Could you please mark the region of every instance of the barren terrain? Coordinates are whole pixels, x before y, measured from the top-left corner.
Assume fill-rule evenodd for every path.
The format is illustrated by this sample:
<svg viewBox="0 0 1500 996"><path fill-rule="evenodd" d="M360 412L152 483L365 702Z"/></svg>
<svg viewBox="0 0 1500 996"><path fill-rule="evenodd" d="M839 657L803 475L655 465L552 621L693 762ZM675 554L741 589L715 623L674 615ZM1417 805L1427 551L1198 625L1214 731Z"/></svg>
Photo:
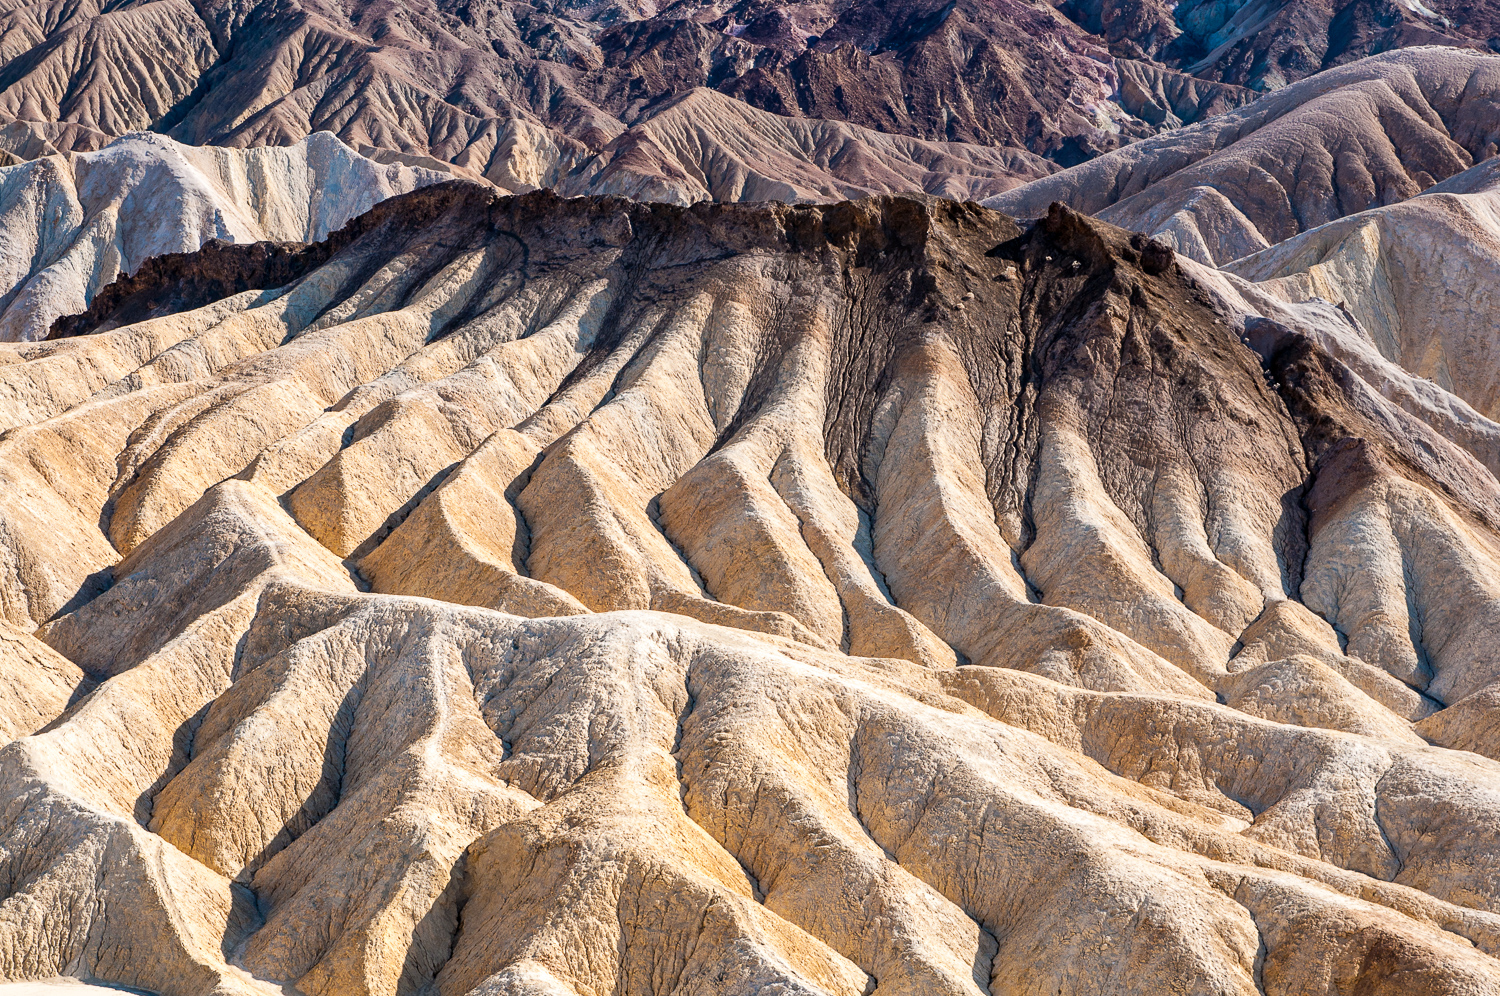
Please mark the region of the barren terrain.
<svg viewBox="0 0 1500 996"><path fill-rule="evenodd" d="M1305 301L1265 289L1287 266L1221 272L1060 205L1027 225L975 205L896 195L828 206L650 205L609 198L506 197L457 181L385 200L316 252L283 259L243 245L163 258L103 295L55 341L0 346L0 661L11 742L0 751L0 975L13 980L75 974L170 994L330 993L1473 993L1499 989L1500 657L1500 484L1450 418L1465 403L1432 383L1383 378Z"/></svg>

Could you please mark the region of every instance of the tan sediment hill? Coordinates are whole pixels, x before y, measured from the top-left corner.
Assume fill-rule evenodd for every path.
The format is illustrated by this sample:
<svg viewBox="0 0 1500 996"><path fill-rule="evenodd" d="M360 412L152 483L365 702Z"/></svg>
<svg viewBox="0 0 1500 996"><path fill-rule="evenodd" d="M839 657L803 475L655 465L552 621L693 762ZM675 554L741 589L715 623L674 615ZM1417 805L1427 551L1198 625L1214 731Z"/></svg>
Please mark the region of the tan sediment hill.
<svg viewBox="0 0 1500 996"><path fill-rule="evenodd" d="M977 206L893 196L828 206L656 205L538 193L512 198L454 182L384 201L293 283L213 299L185 256L143 271L127 294L103 294L67 340L0 347L0 588L7 681L27 681L37 731L0 748L0 977L24 980L73 973L170 994L333 993L1472 993L1500 989L1500 658L1500 485L1478 462L1322 346L1315 330L1234 309L1233 291L1185 270L1165 245L1059 208L1027 228ZM213 268L254 249L216 247Z"/></svg>
<svg viewBox="0 0 1500 996"><path fill-rule="evenodd" d="M1494 332L1500 313L1500 157L1493 157L1405 202L1349 216L1228 264L1226 271L1257 283L1258 289L1291 304L1319 299L1344 311L1345 323L1378 348L1383 356L1414 374L1430 379L1492 419L1500 416L1500 347Z"/></svg>
<svg viewBox="0 0 1500 996"><path fill-rule="evenodd" d="M1130 229L1155 234L1195 261L1221 264L1278 243L1305 230L1363 210L1404 200L1496 153L1500 135L1500 57L1449 48L1417 48L1375 57L1322 73L1265 96L1248 106L1131 146L985 200L988 205L1021 217L1039 217L1053 200Z"/></svg>
<svg viewBox="0 0 1500 996"><path fill-rule="evenodd" d="M615 139L582 173L560 180L556 187L564 195L611 194L645 200L687 204L702 200L816 202L851 199L873 194L919 192L961 200L978 200L1056 171L1056 164L1018 148L998 148L953 142L936 142L891 135L837 121L785 117L761 111L710 89L695 89Z"/></svg>
<svg viewBox="0 0 1500 996"><path fill-rule="evenodd" d="M159 135L135 134L93 153L50 155L0 171L0 342L44 339L55 318L83 311L101 289L156 255L196 250L208 240L298 242L321 240L386 197L451 178L441 172L397 164L383 165L364 158L325 131L286 148L232 149L188 147Z"/></svg>

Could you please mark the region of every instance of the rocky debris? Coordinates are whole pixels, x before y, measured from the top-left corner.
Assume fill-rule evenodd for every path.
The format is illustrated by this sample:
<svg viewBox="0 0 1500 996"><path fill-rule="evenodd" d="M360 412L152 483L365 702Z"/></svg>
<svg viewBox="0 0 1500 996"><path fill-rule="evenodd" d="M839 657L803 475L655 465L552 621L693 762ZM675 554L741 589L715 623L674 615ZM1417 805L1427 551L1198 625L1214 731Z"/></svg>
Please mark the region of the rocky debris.
<svg viewBox="0 0 1500 996"><path fill-rule="evenodd" d="M52 155L0 170L0 229L6 233L0 252L0 341L43 339L58 317L83 313L98 292L162 254L192 252L210 240L300 242L321 240L386 197L450 178L433 170L376 164L354 153L330 134L320 132L291 147L238 150L187 147L158 135L134 134L96 152Z"/></svg>
<svg viewBox="0 0 1500 996"><path fill-rule="evenodd" d="M1058 204L1028 225L970 203L892 195L830 205L663 205L446 183L388 199L319 248L221 247L160 261L97 300L81 336L0 349L0 587L16 738L0 751L0 975L20 979L71 972L169 994L656 991L951 994L992 992L1461 993L1500 988L1500 747L1492 720L1500 676L1490 637L1500 623L1500 483L1474 456L1336 349L1295 303Z"/></svg>
<svg viewBox="0 0 1500 996"><path fill-rule="evenodd" d="M1387 54L1328 71L1262 97L1253 104L1158 138L1149 139L985 200L985 204L1021 217L1038 217L1054 200L1130 229L1154 234L1188 257L1212 265L1227 263L1344 216L1401 201L1496 154L1500 136L1500 58L1453 49L1427 48Z"/></svg>

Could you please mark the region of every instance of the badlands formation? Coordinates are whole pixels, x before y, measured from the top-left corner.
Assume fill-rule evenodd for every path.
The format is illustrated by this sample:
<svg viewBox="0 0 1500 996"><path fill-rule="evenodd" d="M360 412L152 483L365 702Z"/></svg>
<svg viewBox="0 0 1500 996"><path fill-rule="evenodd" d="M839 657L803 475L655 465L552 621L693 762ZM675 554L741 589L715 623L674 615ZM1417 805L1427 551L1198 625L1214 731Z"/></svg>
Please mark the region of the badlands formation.
<svg viewBox="0 0 1500 996"><path fill-rule="evenodd" d="M1500 992L1500 437L1488 276L1500 251L1492 169L1425 86L1420 53L1391 57L1416 118L1450 133L1453 180L1218 268L1059 204L1024 222L969 202L890 195L830 205L654 204L440 183L383 201L322 244L214 246L141 265L43 342L0 344L0 719L0 978L89 978L176 996L584 996L588 994L1463 994Z"/></svg>

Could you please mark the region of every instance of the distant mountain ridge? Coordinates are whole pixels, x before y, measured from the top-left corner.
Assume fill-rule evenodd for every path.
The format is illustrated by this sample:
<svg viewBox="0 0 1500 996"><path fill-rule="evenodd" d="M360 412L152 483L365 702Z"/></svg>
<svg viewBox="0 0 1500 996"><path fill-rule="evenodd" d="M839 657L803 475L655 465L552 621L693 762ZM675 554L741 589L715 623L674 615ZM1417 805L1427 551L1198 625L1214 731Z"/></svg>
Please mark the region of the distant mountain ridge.
<svg viewBox="0 0 1500 996"><path fill-rule="evenodd" d="M664 104L703 87L772 115L835 122L905 138L1012 149L1070 166L1139 139L1245 104L1255 95L1366 55L1429 42L1484 50L1495 27L1494 3L1403 5L1392 0L1296 0L1162 5L1150 0L881 0L783 4L752 0L729 3L500 3L495 0L365 0L345 5L319 0L143 0L116 7L93 0L40 0L0 11L0 150L29 158L48 150L88 151L132 130L153 129L190 145L286 145L319 130L331 130L352 147L441 160L512 191L559 185L633 126L649 122Z"/></svg>

